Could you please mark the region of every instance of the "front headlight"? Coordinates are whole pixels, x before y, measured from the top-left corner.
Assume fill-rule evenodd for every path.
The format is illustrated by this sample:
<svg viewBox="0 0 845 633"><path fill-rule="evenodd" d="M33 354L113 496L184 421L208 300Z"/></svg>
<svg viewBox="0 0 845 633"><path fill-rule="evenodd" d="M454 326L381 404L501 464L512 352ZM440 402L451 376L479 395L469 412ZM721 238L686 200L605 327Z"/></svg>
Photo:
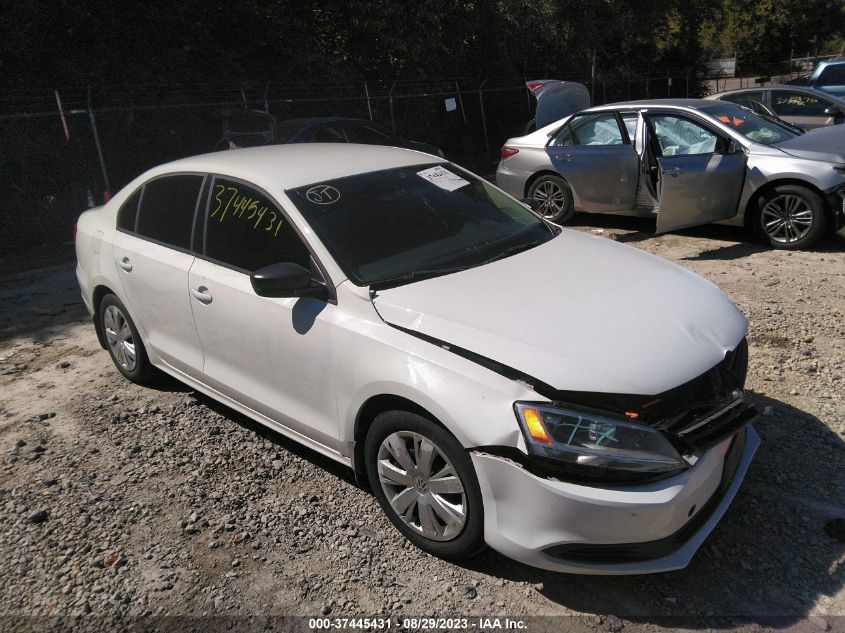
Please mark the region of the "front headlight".
<svg viewBox="0 0 845 633"><path fill-rule="evenodd" d="M591 414L528 402L516 402L515 409L529 448L533 454L573 464L612 469L648 473L659 473L681 469L688 465L663 434L653 428Z"/></svg>

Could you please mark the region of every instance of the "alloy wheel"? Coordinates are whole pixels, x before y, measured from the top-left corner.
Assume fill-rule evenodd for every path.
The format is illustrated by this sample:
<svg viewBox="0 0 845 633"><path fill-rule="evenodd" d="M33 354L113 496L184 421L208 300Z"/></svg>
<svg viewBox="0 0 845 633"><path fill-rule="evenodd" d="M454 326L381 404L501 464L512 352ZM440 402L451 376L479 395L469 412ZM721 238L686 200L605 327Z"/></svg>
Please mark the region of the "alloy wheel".
<svg viewBox="0 0 845 633"><path fill-rule="evenodd" d="M134 370L137 362L135 344L131 329L126 318L118 307L110 304L104 311L103 321L106 338L112 355L121 368L130 372Z"/></svg>
<svg viewBox="0 0 845 633"><path fill-rule="evenodd" d="M378 476L384 493L394 512L409 528L426 538L437 541L449 541L460 535L466 523L467 502L464 486L453 465L442 450L433 442L421 434L408 431L400 431L388 435L379 446L377 465Z"/></svg>
<svg viewBox="0 0 845 633"><path fill-rule="evenodd" d="M539 214L546 218L552 218L557 216L565 211L566 203L566 194L560 186L551 180L545 180L537 185L533 193L533 197L541 203Z"/></svg>
<svg viewBox="0 0 845 633"><path fill-rule="evenodd" d="M813 212L808 202L801 197L793 194L781 194L770 200L763 208L761 214L761 225L767 236L774 241L786 244L796 242L808 234L813 226Z"/></svg>

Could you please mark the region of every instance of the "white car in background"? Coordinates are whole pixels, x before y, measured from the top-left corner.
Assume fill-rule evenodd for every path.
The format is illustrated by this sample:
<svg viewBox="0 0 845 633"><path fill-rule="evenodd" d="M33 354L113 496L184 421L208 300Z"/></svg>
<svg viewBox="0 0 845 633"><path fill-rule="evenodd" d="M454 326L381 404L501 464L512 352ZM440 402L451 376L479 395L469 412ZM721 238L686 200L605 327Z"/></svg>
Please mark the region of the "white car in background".
<svg viewBox="0 0 845 633"><path fill-rule="evenodd" d="M759 441L750 423L757 413L742 397L747 363L746 320L719 288L686 270L631 247L551 225L493 185L440 158L410 150L373 146L308 144L234 150L184 159L153 169L134 180L104 206L80 216L76 241L79 283L100 341L124 377L142 384L154 367L269 427L351 468L368 481L389 519L415 545L443 558L458 559L477 553L484 544L527 564L567 572L609 574L654 572L684 567L732 502Z"/></svg>

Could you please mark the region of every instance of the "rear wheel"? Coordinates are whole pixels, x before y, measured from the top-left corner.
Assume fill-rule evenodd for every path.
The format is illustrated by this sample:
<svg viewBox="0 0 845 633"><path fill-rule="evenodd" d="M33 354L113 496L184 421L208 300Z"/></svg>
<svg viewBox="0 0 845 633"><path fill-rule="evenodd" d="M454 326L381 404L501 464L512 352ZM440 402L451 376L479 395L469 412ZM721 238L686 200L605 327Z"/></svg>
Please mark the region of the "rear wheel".
<svg viewBox="0 0 845 633"><path fill-rule="evenodd" d="M468 454L454 437L435 423L418 415L402 411L389 411L377 416L370 429L365 442L365 460L368 480L384 512L401 533L419 548L442 558L455 560L471 556L483 548L483 506L477 479Z"/></svg>
<svg viewBox="0 0 845 633"><path fill-rule="evenodd" d="M539 214L550 222L561 223L568 221L574 214L574 204L572 194L568 185L561 177L549 174L541 176L531 184L528 193L528 198L536 200L540 203Z"/></svg>
<svg viewBox="0 0 845 633"><path fill-rule="evenodd" d="M815 243L824 233L827 224L824 200L815 192L801 185L779 185L761 196L758 202L757 227L773 248L788 250L806 248Z"/></svg>
<svg viewBox="0 0 845 633"><path fill-rule="evenodd" d="M101 328L107 344L110 355L117 369L130 381L140 384L146 383L153 372L143 344L137 330L122 302L114 294L108 294L101 300L99 312Z"/></svg>

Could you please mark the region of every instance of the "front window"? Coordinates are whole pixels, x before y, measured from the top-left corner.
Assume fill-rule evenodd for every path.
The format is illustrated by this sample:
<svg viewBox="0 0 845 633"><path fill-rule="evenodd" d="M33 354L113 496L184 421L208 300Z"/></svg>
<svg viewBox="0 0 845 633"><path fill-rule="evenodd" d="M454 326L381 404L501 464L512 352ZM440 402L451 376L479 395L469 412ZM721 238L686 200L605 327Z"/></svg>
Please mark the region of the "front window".
<svg viewBox="0 0 845 633"><path fill-rule="evenodd" d="M728 125L754 142L769 145L779 143L798 136L797 132L771 118L764 117L738 105L714 100L713 104L697 108L704 113Z"/></svg>
<svg viewBox="0 0 845 633"><path fill-rule="evenodd" d="M615 113L589 113L574 116L570 121L554 138L551 143L552 146L592 145L620 145L625 143L617 121Z"/></svg>
<svg viewBox="0 0 845 633"><path fill-rule="evenodd" d="M390 286L474 266L527 249L555 237L553 229L527 208L488 183L450 164L425 164L389 169L319 182L287 191L288 195L352 281L359 285Z"/></svg>

